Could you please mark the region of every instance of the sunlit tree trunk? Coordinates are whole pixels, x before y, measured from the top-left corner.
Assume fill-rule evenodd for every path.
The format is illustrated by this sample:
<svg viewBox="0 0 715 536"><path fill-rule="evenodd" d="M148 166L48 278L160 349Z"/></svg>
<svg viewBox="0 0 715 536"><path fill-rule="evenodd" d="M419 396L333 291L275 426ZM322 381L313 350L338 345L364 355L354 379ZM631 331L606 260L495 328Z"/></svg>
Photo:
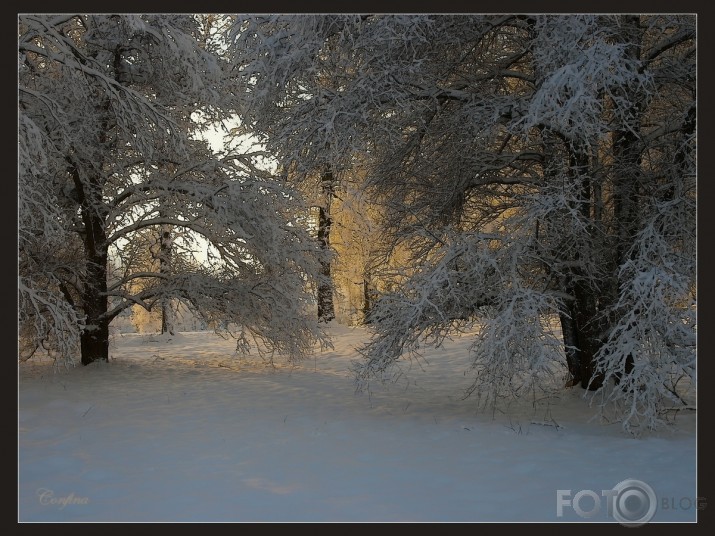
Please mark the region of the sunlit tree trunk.
<svg viewBox="0 0 715 536"><path fill-rule="evenodd" d="M159 255L159 270L161 275L168 275L170 271L170 266L172 249L171 240L171 227L165 225L161 227L161 233ZM166 297L161 299L161 334L168 333L174 336L174 312L172 308L171 298Z"/></svg>

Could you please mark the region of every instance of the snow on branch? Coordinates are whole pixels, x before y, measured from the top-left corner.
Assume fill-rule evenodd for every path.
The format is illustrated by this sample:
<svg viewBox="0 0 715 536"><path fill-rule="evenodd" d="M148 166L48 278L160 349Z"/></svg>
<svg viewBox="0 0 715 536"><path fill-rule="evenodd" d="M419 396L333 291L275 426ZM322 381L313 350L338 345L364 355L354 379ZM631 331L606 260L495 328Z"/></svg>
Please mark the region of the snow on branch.
<svg viewBox="0 0 715 536"><path fill-rule="evenodd" d="M678 242L677 237L682 236L682 226L692 225L692 218L687 214L695 208L684 199L680 199L673 208L673 202L660 203L652 208L652 216L637 236L631 252L631 259L620 268L621 293L613 310L619 317L598 357L598 363L606 378L617 380L614 387L595 396L603 410L615 405L623 414L623 428L630 431L642 428L653 429L663 424L668 411L673 408L688 406L696 383L697 320L694 282L696 266L693 244ZM629 357L633 364L632 370L624 369Z"/></svg>

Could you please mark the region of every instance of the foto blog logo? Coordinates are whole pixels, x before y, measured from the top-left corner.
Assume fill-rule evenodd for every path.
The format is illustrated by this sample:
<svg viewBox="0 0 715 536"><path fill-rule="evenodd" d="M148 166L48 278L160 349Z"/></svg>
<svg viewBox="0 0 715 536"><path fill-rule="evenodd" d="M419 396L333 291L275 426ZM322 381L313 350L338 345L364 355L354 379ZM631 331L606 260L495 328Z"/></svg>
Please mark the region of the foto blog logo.
<svg viewBox="0 0 715 536"><path fill-rule="evenodd" d="M615 485L613 489L601 491L600 495L594 491L588 489L579 491L572 496L572 490L557 490L557 517L563 517L565 507L571 507L576 514L583 518L588 519L592 518L601 512L603 501L606 505L607 515L623 525L630 526L637 526L645 524L653 518L657 507L657 497L652 488L644 482L634 479L627 479Z"/></svg>

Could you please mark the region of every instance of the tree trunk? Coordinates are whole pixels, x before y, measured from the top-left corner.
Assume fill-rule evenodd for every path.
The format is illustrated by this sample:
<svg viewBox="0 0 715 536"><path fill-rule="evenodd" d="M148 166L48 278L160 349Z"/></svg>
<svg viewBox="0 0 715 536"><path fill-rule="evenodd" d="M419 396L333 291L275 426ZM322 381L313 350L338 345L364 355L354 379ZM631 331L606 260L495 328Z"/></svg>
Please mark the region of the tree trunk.
<svg viewBox="0 0 715 536"><path fill-rule="evenodd" d="M99 360L108 361L109 349L109 328L107 287L108 251L104 220L98 210L102 205L100 179L96 177L91 177L82 182L78 169L74 168L72 172L76 190L79 196L81 217L83 222L86 276L83 282L82 305L86 318L86 325L80 337L81 363L86 365Z"/></svg>
<svg viewBox="0 0 715 536"><path fill-rule="evenodd" d="M578 355L580 379L582 388L592 390L600 389L603 384L603 378L601 374L596 374L596 357L602 344L601 329L601 323L596 320L599 318L597 306L597 296L593 289L577 282L574 286L575 301L574 308L574 322L578 340Z"/></svg>
<svg viewBox="0 0 715 536"><path fill-rule="evenodd" d="M160 274L164 275L168 274L170 270L172 249L171 244L171 228L168 226L162 226L161 231L159 258L159 266ZM174 336L174 321L173 310L171 304L171 298L161 298L161 315L162 319L161 326L161 334L168 333Z"/></svg>
<svg viewBox="0 0 715 536"><path fill-rule="evenodd" d="M87 324L81 335L81 361L82 365L87 365L96 361L108 361L109 335L109 321L101 319L94 319L94 324Z"/></svg>
<svg viewBox="0 0 715 536"><path fill-rule="evenodd" d="M570 310L568 311L563 311L559 313L568 371L570 376L567 385L572 386L581 382L581 371L579 351L579 345L572 315L574 311Z"/></svg>
<svg viewBox="0 0 715 536"><path fill-rule="evenodd" d="M363 279L363 324L371 324L370 314L374 305L375 292L370 284L371 278L369 273L365 273Z"/></svg>
<svg viewBox="0 0 715 536"><path fill-rule="evenodd" d="M175 334L174 329L174 320L172 307L169 299L163 299L161 305L161 316L162 314L161 333L163 334L168 332L171 336Z"/></svg>
<svg viewBox="0 0 715 536"><path fill-rule="evenodd" d="M583 389L597 390L603 385L603 378L596 374L596 357L603 343L601 335L603 324L598 313L596 292L591 288L578 282L567 287L567 291L574 296L574 301L570 302L565 311L559 313L568 371L570 376L567 386L580 384Z"/></svg>
<svg viewBox="0 0 715 536"><path fill-rule="evenodd" d="M645 101L645 94L638 88L626 87L621 88L625 102L631 103L632 107L623 115L630 118L613 133L612 144L614 177L613 208L614 234L616 239L615 256L612 261L616 274L619 268L630 261L630 249L640 228L641 216L638 202L643 188L642 156L640 142L641 119ZM627 15L622 17L620 26L621 32L621 41L626 47L627 54L634 60L640 59L643 33L638 15ZM630 374L634 364L634 354L628 354L624 366L625 373ZM622 380L620 373L615 375L617 384ZM618 284L617 278L614 278L613 286Z"/></svg>
<svg viewBox="0 0 715 536"><path fill-rule="evenodd" d="M330 247L330 230L332 222L330 214L330 208L333 192L333 175L332 170L328 167L321 179L321 183L324 200L323 205L319 207L318 238L321 249L328 251ZM321 261L321 272L325 279L318 285L318 319L322 322L329 322L335 318L333 295L333 288L331 274L331 265L330 261Z"/></svg>
<svg viewBox="0 0 715 536"><path fill-rule="evenodd" d="M638 201L641 179L641 158L638 146L639 117L641 113L642 101L634 88L622 88L625 102L636 103L632 110L624 111L623 116L632 118L613 134L612 142L614 187L613 192L612 235L615 242L610 244L599 243L599 237L604 236L603 193L586 150L578 147L569 147L569 166L571 177L579 186L577 205L571 208L580 210L583 221L590 221L591 251L578 251L572 260L576 261L567 283L567 291L575 298L566 311L560 315L569 371L572 377L571 386L579 382L584 389L596 390L602 387L605 376L598 370L596 361L613 318L609 319L605 312L612 306L617 295L618 281L614 275L628 259L629 249L639 225ZM634 60L640 56L640 26L638 15L622 17L623 43L628 46L628 52ZM595 279L582 271L595 263L603 267L608 266L605 277ZM633 368L633 356L629 355L625 364L626 374Z"/></svg>
<svg viewBox="0 0 715 536"><path fill-rule="evenodd" d="M592 210L594 203L589 153L586 149L572 146L569 150L569 166L570 178L577 187L577 199L572 209L580 211L583 222L589 222L591 241L584 245L585 249L576 251L572 259L574 265L565 286L574 299L568 306L568 310L560 314L568 368L572 378L570 384L574 385L579 382L584 389L595 390L599 389L603 383L602 375L597 374L596 357L602 345L603 321L604 316L599 313L603 304L598 304L601 291L606 285L606 281L594 281L588 267L597 261L594 257L600 249L596 231L596 210Z"/></svg>
<svg viewBox="0 0 715 536"><path fill-rule="evenodd" d="M628 261L628 252L639 226L638 201L642 179L641 157L639 145L640 120L645 96L636 88L623 87L621 91L625 102L631 103L632 107L622 114L629 118L613 133L612 144L614 166L614 222L617 227L615 233L617 238L616 255L617 266L621 266ZM638 15L622 16L620 27L622 32L621 41L626 47L626 52L631 59L636 60L640 59L642 31ZM615 103L616 108L620 105Z"/></svg>

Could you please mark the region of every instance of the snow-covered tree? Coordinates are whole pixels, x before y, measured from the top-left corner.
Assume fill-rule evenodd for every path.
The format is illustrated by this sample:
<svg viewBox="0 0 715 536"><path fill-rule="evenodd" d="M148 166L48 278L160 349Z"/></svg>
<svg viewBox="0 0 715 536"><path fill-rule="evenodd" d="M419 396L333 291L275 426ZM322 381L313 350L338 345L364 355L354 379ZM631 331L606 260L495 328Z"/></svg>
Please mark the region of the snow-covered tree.
<svg viewBox="0 0 715 536"><path fill-rule="evenodd" d="M600 395L602 408L614 403L626 428L658 427L670 405L684 403L679 385L695 380L695 192L696 47L694 15L509 15L320 15L251 17L238 22L232 44L241 91L252 95L243 111L250 125L265 125L268 147L285 163L307 172L328 165L334 170L348 169L354 153L369 163L367 186L386 211L385 244L411 250L409 278L394 292L382 296L371 316L375 332L357 372L360 382L389 375L402 359L425 342L440 343L446 336L474 325L481 326L473 348L474 382L469 392L491 401L537 388L550 389L564 372L569 385L578 384ZM552 329L555 318L561 333Z"/></svg>
<svg viewBox="0 0 715 536"><path fill-rule="evenodd" d="M305 309L320 278L320 249L295 218L305 209L298 193L254 165L250 154L214 155L194 136L196 111L207 121L221 121L231 113L225 105L224 71L217 43L218 18L179 14L125 15L30 15L19 16L19 206L20 314L21 332L29 353L43 341L66 358L73 358L79 349L83 365L108 358L109 323L133 304L149 309L168 300L180 300L207 319L236 332L240 349L249 349L255 341L263 350L280 352L290 357L304 356L324 335ZM150 229L163 239L159 265L139 271L122 248ZM167 253L179 243L193 252L203 250L203 264L178 262L182 255ZM108 277L110 255L121 257L120 269Z"/></svg>
<svg viewBox="0 0 715 536"><path fill-rule="evenodd" d="M302 189L313 192L313 203L318 213L318 233L324 250L330 250L330 236L333 219L331 207L335 189L349 170L355 151L345 151L344 141L349 134L344 128L349 124L336 115L331 118L323 114L335 92L342 92L345 75L355 68L350 54L345 54L344 28L352 22L352 17L332 16L290 16L269 15L253 17L237 17L229 44L232 55L236 86L235 94L252 96L247 99L240 98L237 104L244 131L260 139L267 151L278 161L286 176ZM327 278L318 293L318 317L328 322L335 316L332 281ZM323 274L329 279L331 274L330 260L323 263Z"/></svg>

